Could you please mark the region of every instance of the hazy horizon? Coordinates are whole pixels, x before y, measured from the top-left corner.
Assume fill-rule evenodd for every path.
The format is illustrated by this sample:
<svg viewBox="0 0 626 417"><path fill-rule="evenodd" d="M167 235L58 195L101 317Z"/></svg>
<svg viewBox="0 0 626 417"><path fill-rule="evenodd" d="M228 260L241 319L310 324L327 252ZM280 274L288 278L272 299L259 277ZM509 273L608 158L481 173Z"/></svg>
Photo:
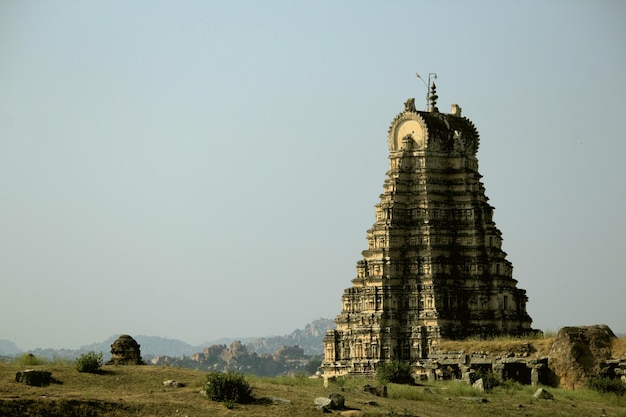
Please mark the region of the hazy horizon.
<svg viewBox="0 0 626 417"><path fill-rule="evenodd" d="M625 141L620 122L626 112L626 3L618 1L483 1L183 2L135 0L43 2L6 0L0 3L0 207L0 339L11 340L24 350L85 345L119 332L134 335L159 335L195 345L214 338L288 333L320 317L333 318L341 312L341 297L355 275L388 169L387 128L410 96L421 110L427 87L414 74L437 73L438 108L445 113L456 102L480 132L479 170L519 288L526 289L534 329L553 330L569 325L607 324L617 333L626 333L626 258Z"/></svg>
<svg viewBox="0 0 626 417"><path fill-rule="evenodd" d="M91 345L117 339L120 335L128 334L135 339L140 339L146 337L154 337L182 342L195 347L206 347L213 343L217 343L227 340L238 340L242 341L246 340L288 336L297 330L304 330L305 326L319 319L330 319L320 317L292 330L285 333L279 334L251 335L245 335L209 337L200 341L199 343L192 343L186 340L155 334L150 335L142 334L131 334L123 332L117 332L104 337L104 335L99 339L86 342L76 346L62 346L54 347L45 345L41 346L35 346L28 349L24 349L12 340L5 338L0 338L0 341L7 341L16 345L21 351L26 352L41 349L52 349L56 350L60 349L75 350Z"/></svg>

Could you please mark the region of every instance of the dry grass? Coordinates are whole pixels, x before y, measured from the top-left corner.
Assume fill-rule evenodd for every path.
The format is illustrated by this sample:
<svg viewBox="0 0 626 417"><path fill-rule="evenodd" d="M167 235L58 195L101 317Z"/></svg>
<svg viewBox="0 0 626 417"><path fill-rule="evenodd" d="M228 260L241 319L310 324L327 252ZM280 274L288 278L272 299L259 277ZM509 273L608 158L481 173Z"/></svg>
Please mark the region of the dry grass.
<svg viewBox="0 0 626 417"><path fill-rule="evenodd" d="M518 353L528 352L532 356L537 357L548 356L552 345L557 337L552 333L547 333L545 337L513 338L515 337L499 337L491 339L486 339L470 338L463 340L444 340L439 344L439 349L443 351L461 351L470 354L476 352L483 352L493 354L505 353L509 352ZM626 358L626 336L614 340L612 346L612 358Z"/></svg>
<svg viewBox="0 0 626 417"><path fill-rule="evenodd" d="M531 396L536 387L511 386L497 389L489 393L481 393L456 381L436 383L414 387L389 384L389 398L374 397L361 391L363 384L376 382L359 378L346 378L343 387L335 385L324 389L321 380L311 380L307 378L267 378L249 377L255 398L273 396L290 400L291 404L238 404L232 409L227 409L223 404L212 402L199 393L205 381L205 372L181 368L145 366L105 366L102 375L78 373L71 365L59 363L32 367L49 370L62 383L40 388L27 386L14 381L15 373L25 367L18 365L0 365L0 416L61 417L105 416L111 417L174 416L184 417L215 416L307 417L321 415L314 407L313 400L317 397L326 397L332 392L340 392L346 397L346 407L361 410L365 417L402 416L438 417L462 415L469 417L520 415L525 416L587 416L600 415L603 408L610 417L626 416L626 398L583 390L576 392L549 388L556 398L551 401L538 401ZM174 379L187 385L182 388L164 388L162 382L167 379ZM475 402L465 398L484 397L488 402Z"/></svg>
<svg viewBox="0 0 626 417"><path fill-rule="evenodd" d="M612 344L612 354L613 358L626 358L626 336L622 337L614 340Z"/></svg>
<svg viewBox="0 0 626 417"><path fill-rule="evenodd" d="M439 344L439 349L445 351L461 351L470 354L476 352L482 352L491 354L508 353L506 352L519 353L527 352L532 356L542 357L548 355L555 338L553 335L549 337L531 337L527 338L499 337L491 339L486 339L470 338L463 340L444 340Z"/></svg>

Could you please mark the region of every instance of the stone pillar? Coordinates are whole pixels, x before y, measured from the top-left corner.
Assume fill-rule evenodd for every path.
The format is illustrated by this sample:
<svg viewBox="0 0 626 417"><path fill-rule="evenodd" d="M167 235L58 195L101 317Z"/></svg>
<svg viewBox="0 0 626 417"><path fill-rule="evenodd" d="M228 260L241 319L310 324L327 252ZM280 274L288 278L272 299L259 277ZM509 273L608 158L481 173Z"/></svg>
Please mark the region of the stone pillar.
<svg viewBox="0 0 626 417"><path fill-rule="evenodd" d="M492 365L492 372L495 378L500 381L504 381L504 370L505 364L502 362L498 361L494 361Z"/></svg>
<svg viewBox="0 0 626 417"><path fill-rule="evenodd" d="M435 372L438 367L438 363L428 363L423 366L425 372L427 376L428 381L431 382L436 381L436 372Z"/></svg>
<svg viewBox="0 0 626 417"><path fill-rule="evenodd" d="M537 386L539 383L539 378L541 365L532 365L531 368L531 386Z"/></svg>
<svg viewBox="0 0 626 417"><path fill-rule="evenodd" d="M459 363L459 369L461 373L461 380L466 383L471 385L473 377L474 372L471 368L471 366L469 363L469 356L467 355L463 355L463 363Z"/></svg>

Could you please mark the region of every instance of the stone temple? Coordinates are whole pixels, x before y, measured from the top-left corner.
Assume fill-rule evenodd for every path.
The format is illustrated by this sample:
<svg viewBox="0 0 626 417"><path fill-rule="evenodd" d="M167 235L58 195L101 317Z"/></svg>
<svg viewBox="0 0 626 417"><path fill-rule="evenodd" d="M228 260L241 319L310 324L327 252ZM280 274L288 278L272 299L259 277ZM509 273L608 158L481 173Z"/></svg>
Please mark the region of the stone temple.
<svg viewBox="0 0 626 417"><path fill-rule="evenodd" d="M523 335L532 332L530 316L526 312L527 293L516 286L517 282L512 276L512 265L501 248L502 236L493 220L493 208L488 202L478 169L477 151L479 144L479 134L472 122L461 115L460 106L452 105L451 114L440 113L436 106L435 85L431 86L429 111L416 111L413 98L408 100L403 111L394 118L388 131L389 167L379 203L375 207L376 222L367 232L368 245L357 265L352 287L346 289L342 297L342 311L336 318L336 330L329 330L324 338L325 358L322 366L327 376L351 373L374 373L378 364L395 360L410 362L429 357L441 339L461 339L469 336L488 337L503 335Z"/></svg>

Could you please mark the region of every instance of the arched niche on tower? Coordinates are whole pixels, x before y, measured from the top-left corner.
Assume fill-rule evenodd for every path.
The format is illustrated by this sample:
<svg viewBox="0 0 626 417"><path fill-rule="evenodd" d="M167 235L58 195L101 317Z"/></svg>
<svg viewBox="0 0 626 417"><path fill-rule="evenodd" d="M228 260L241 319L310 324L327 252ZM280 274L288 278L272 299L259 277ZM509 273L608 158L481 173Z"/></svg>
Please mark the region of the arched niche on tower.
<svg viewBox="0 0 626 417"><path fill-rule="evenodd" d="M417 113L409 112L405 112L394 120L390 129L388 139L390 152L400 151L406 149L422 150L426 148L427 142L427 131L425 123Z"/></svg>

